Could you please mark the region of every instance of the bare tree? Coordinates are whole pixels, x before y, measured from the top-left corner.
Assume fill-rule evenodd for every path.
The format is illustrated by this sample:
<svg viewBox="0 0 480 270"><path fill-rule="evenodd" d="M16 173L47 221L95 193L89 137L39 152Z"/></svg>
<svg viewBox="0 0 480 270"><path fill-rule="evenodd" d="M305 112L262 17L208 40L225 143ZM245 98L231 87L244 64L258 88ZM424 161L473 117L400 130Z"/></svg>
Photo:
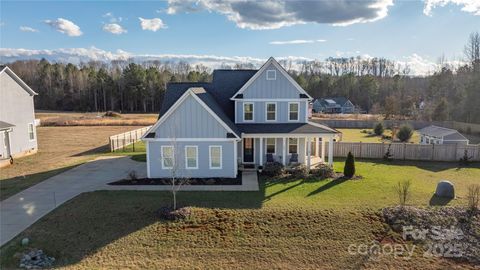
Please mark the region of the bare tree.
<svg viewBox="0 0 480 270"><path fill-rule="evenodd" d="M467 44L464 49L464 53L468 61L473 65L475 70L478 70L480 66L480 33L478 32L474 32L472 33L471 33L467 42Z"/></svg>

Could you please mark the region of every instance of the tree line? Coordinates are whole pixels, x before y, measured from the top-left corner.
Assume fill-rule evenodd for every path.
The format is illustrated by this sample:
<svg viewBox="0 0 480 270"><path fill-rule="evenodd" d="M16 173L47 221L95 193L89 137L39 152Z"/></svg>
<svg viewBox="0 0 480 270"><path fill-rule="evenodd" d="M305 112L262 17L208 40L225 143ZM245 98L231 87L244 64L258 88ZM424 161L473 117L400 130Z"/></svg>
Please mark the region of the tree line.
<svg viewBox="0 0 480 270"><path fill-rule="evenodd" d="M369 113L383 113L386 118L398 116L427 120L450 120L480 123L480 34L476 32L470 35L465 46L465 64L458 67L441 64L439 69L432 75L421 77L410 76L409 66L401 66L393 61L383 58L329 58L324 61L305 61L298 67L294 68L291 61L281 61L282 65L309 94L316 98L342 96L349 98L361 111ZM77 111L157 112L161 106L167 83L172 82L189 82L212 81L212 70L202 65L193 66L185 62L173 62L150 61L139 63L132 61L117 60L107 63L94 61L77 65L69 63L54 63L44 60L16 61L7 65L39 94L35 99L36 109ZM253 64L239 64L234 66L222 65L222 68L253 68Z"/></svg>

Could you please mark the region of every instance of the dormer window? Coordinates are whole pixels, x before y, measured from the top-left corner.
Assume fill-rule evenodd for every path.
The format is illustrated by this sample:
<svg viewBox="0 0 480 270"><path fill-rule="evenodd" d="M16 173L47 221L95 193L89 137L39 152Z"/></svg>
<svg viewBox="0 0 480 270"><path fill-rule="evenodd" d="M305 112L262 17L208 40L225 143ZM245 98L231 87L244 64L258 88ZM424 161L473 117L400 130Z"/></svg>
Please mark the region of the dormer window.
<svg viewBox="0 0 480 270"><path fill-rule="evenodd" d="M266 77L267 80L276 80L276 70L267 70Z"/></svg>
<svg viewBox="0 0 480 270"><path fill-rule="evenodd" d="M244 103L244 121L253 121L254 119L254 104L252 103Z"/></svg>

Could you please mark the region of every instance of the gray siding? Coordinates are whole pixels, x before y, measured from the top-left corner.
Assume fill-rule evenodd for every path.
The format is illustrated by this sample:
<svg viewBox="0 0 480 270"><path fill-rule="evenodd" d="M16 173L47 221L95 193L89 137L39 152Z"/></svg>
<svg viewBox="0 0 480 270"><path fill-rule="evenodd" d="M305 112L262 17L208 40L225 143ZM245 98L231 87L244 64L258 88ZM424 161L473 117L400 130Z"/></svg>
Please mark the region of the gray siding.
<svg viewBox="0 0 480 270"><path fill-rule="evenodd" d="M4 71L0 76L0 120L15 125L10 135L11 154L14 156L21 153L37 149L37 139L35 126L34 125L35 136L35 140L30 140L28 130L28 123L34 123L34 108L33 97L12 78ZM0 158L4 158L4 143L3 136L1 136L0 146L2 157Z"/></svg>
<svg viewBox="0 0 480 270"><path fill-rule="evenodd" d="M296 87L271 63L248 88L243 92L244 98L299 98L300 93ZM276 70L276 80L266 80L266 74L268 70Z"/></svg>
<svg viewBox="0 0 480 270"><path fill-rule="evenodd" d="M308 121L306 117L306 111L308 106L305 100L298 101L300 106L299 107L299 121L288 121L288 101L275 101L277 105L277 110L276 121L266 121L266 104L269 101L254 101L254 121L243 121L243 104L247 103L238 99L236 107L236 123L281 123L302 122L304 123Z"/></svg>
<svg viewBox="0 0 480 270"><path fill-rule="evenodd" d="M184 102L155 130L157 139L158 138L225 138L228 131L196 100L191 95L184 100Z"/></svg>
<svg viewBox="0 0 480 270"><path fill-rule="evenodd" d="M205 142L193 141L191 142L177 142L174 144L176 149L175 151L176 157L175 159L178 165L177 175L181 177L187 177L191 178L196 177L200 178L215 177L236 177L235 172L235 166L237 166L237 160L235 159L234 148L237 142L233 141ZM149 144L148 149L148 155L149 161L146 166L149 166L151 178L162 178L171 177L172 169L162 169L161 158L161 145L173 145L169 142L146 142ZM185 145L194 145L198 146L198 169L185 169ZM218 145L222 146L222 169L209 169L209 145Z"/></svg>

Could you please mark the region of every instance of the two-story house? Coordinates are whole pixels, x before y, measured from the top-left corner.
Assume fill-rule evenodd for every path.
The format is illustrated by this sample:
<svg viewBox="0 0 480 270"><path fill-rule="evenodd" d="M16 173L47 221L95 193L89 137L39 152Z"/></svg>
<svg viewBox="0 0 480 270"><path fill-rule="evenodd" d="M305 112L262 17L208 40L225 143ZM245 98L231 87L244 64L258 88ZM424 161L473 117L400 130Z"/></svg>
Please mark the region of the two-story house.
<svg viewBox="0 0 480 270"><path fill-rule="evenodd" d="M274 58L270 58L259 70L214 70L212 83L170 83L167 87L158 122L142 137L146 144L148 177L153 178L171 177L173 172L177 177L237 177L238 167L261 167L267 162L277 161L285 165L293 163L303 163L310 167L313 158L325 162L326 141L328 144L328 165L333 163L333 139L337 131L326 126L308 121L308 104L312 99L289 75Z"/></svg>
<svg viewBox="0 0 480 270"><path fill-rule="evenodd" d="M328 113L335 114L339 113L344 114L350 114L355 112L355 107L352 102L348 99L344 97L330 97L332 98L328 98L316 99L313 103L313 111L316 112Z"/></svg>

